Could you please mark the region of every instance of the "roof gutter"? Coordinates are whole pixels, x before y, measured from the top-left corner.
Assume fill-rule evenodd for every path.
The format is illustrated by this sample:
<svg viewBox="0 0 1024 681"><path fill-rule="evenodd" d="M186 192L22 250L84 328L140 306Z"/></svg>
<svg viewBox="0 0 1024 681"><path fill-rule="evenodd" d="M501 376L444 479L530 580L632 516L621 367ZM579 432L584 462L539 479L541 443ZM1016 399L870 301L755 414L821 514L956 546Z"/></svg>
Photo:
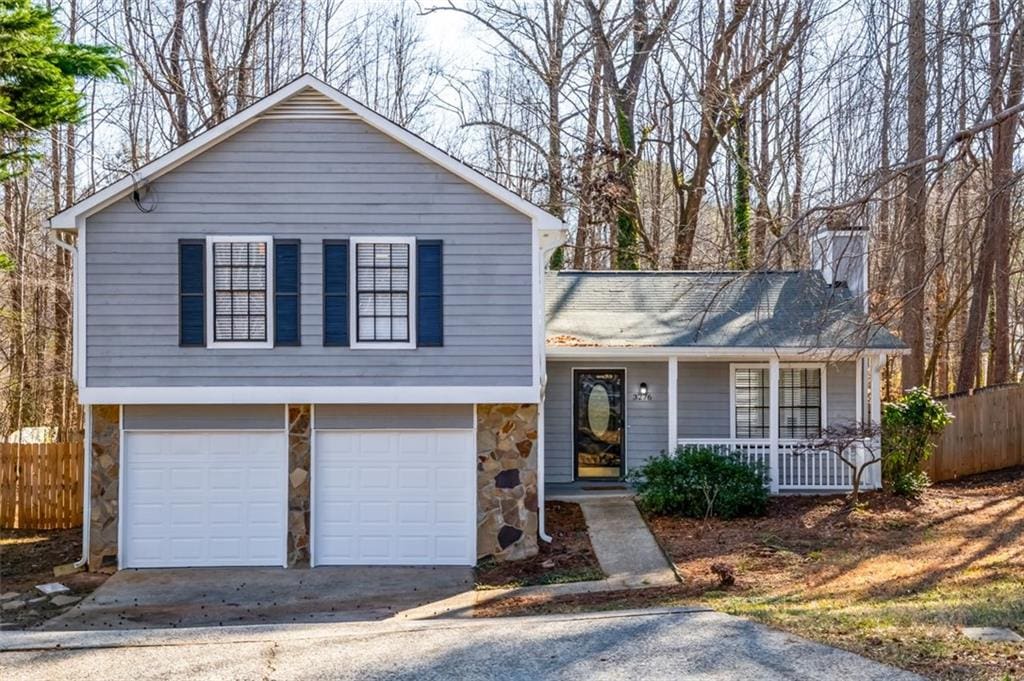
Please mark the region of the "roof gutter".
<svg viewBox="0 0 1024 681"><path fill-rule="evenodd" d="M788 347L691 347L655 346L627 347L591 346L555 346L546 347L546 355L556 359L583 358L594 359L653 358L675 357L681 359L710 359L755 358L769 356L797 361L811 359L844 361L867 355L888 354L909 354L909 348L840 348Z"/></svg>

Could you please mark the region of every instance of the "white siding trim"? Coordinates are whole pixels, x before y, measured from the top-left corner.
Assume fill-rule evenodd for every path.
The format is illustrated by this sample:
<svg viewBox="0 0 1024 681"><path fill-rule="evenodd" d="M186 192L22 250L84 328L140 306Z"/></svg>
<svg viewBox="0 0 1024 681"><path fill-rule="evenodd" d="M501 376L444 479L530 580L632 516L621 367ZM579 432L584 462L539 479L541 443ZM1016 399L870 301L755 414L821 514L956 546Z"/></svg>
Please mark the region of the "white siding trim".
<svg viewBox="0 0 1024 681"><path fill-rule="evenodd" d="M666 454L672 455L676 448L679 434L678 429L678 361L675 357L671 357L667 360L668 372L667 382L668 386L667 405L668 413L668 441Z"/></svg>
<svg viewBox="0 0 1024 681"><path fill-rule="evenodd" d="M369 386L365 387L297 386L242 386L220 387L198 386L164 387L118 387L84 388L79 391L81 404L254 404L299 403L350 404L432 404L501 403L539 403L540 392L539 385L527 386L495 386L491 387L453 386L428 387L420 386Z"/></svg>
<svg viewBox="0 0 1024 681"><path fill-rule="evenodd" d="M117 522L117 566L118 570L123 569L124 565L125 546L124 541L124 518L127 508L124 502L125 462L125 452L124 405L120 404L118 408L119 428L118 477ZM91 476L91 470L87 474ZM94 569L100 567L94 565Z"/></svg>

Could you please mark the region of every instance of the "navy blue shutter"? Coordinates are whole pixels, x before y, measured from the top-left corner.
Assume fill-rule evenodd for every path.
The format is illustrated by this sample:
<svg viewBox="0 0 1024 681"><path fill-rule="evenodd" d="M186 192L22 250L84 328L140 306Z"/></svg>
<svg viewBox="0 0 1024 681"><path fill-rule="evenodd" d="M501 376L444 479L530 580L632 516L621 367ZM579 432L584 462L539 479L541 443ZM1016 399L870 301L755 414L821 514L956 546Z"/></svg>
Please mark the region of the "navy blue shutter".
<svg viewBox="0 0 1024 681"><path fill-rule="evenodd" d="M206 243L201 240L178 240L179 256L179 346L205 346L205 259Z"/></svg>
<svg viewBox="0 0 1024 681"><path fill-rule="evenodd" d="M349 244L347 240L323 242L323 315L324 319L323 342L325 346L346 346L350 344L349 337Z"/></svg>
<svg viewBox="0 0 1024 681"><path fill-rule="evenodd" d="M275 345L290 346L300 346L300 282L300 242L296 240L274 240L274 331Z"/></svg>
<svg viewBox="0 0 1024 681"><path fill-rule="evenodd" d="M417 347L439 347L443 345L443 255L442 242L438 240L418 240L417 245L416 276L416 307Z"/></svg>

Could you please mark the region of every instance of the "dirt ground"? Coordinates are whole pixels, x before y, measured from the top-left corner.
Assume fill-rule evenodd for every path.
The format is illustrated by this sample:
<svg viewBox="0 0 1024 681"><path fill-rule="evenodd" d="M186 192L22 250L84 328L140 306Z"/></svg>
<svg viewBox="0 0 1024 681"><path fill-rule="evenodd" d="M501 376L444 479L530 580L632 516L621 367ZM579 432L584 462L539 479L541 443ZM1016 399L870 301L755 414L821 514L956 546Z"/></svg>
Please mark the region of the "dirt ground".
<svg viewBox="0 0 1024 681"><path fill-rule="evenodd" d="M595 594L547 601L519 599L488 604L489 615L687 604L706 605L849 650L937 679L1024 679L1024 643L976 643L960 635L960 626L1008 626L1024 636L1024 469L1019 468L937 485L913 502L881 492L866 494L863 507L851 512L843 497L793 496L773 498L766 518L725 521L655 517L647 519L685 582L681 587L632 593ZM736 584L723 588L709 567L722 562L734 569Z"/></svg>
<svg viewBox="0 0 1024 681"><path fill-rule="evenodd" d="M538 555L524 560L504 562L485 561L476 568L477 588L492 588L596 580L604 578L591 544L584 516L578 504L554 501L545 503L546 528L552 539L550 545L541 541Z"/></svg>
<svg viewBox="0 0 1024 681"><path fill-rule="evenodd" d="M43 596L34 589L36 585L53 582L60 582L71 589L71 595L84 597L105 581L108 575L102 574L78 573L57 578L53 574L53 567L75 562L81 557L82 529L76 528L65 530L0 530L0 594L18 592L18 596L4 601L26 601ZM30 628L64 611L71 606L59 607L47 600L25 606L15 610L0 610L0 620L4 629L15 628Z"/></svg>

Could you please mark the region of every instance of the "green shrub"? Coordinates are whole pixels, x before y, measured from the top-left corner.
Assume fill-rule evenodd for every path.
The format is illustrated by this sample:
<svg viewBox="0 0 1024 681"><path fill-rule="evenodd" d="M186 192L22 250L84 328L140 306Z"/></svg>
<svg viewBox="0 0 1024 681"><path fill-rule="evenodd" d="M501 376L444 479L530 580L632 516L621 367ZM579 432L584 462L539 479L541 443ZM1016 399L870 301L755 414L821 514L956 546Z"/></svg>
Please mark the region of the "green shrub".
<svg viewBox="0 0 1024 681"><path fill-rule="evenodd" d="M918 496L930 483L927 474L920 470L921 466L934 452L935 438L954 418L945 408L943 404L934 399L925 387L916 387L909 390L899 399L884 406L882 422L883 439L882 460L883 479L893 492L906 496Z"/></svg>
<svg viewBox="0 0 1024 681"><path fill-rule="evenodd" d="M631 472L630 479L637 489L637 502L643 510L660 515L678 515L698 518L713 517L728 518L763 515L767 506L766 472L764 467L749 465L733 454L720 454L707 447L680 447L673 455L662 454L652 458L642 467Z"/></svg>

